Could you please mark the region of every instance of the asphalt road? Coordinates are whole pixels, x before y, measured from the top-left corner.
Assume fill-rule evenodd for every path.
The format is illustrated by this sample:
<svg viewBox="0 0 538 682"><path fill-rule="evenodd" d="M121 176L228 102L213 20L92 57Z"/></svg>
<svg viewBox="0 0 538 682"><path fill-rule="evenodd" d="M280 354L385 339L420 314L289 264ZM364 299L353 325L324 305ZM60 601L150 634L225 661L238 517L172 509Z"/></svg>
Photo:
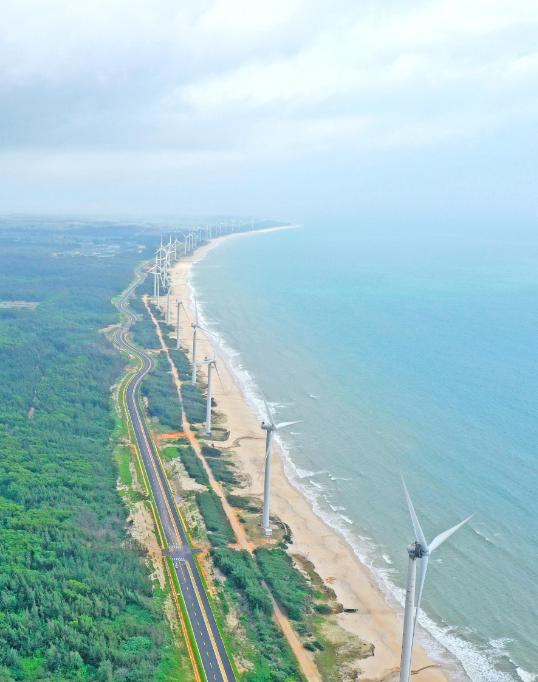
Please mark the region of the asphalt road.
<svg viewBox="0 0 538 682"><path fill-rule="evenodd" d="M137 319L128 307L128 299L138 282L137 280L117 302L117 306L127 317L127 324L118 329L115 335L115 342L119 348L141 360L141 367L129 384L126 393L126 401L133 429L151 488L168 546L168 552L171 557L197 644L205 674L209 682L235 682L236 678L218 628L195 560L175 504L169 484L156 451L140 406L140 385L144 377L153 368L153 362L150 356L133 345L128 338L129 327Z"/></svg>

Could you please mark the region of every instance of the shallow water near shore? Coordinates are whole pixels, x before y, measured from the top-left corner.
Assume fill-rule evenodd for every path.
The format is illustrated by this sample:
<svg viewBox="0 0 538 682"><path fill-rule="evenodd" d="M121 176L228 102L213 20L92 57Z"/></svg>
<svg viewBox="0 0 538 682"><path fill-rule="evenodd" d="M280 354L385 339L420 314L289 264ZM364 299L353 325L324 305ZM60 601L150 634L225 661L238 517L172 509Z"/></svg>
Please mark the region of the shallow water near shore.
<svg viewBox="0 0 538 682"><path fill-rule="evenodd" d="M205 316L232 354L231 361L254 401L261 390L274 405L279 420L302 419L302 423L282 435L290 462L290 473L326 519L344 533L363 560L371 565L386 592L400 598L406 567L405 545L413 539L399 476L403 472L428 538L474 511L473 521L433 556L424 595L425 627L461 661L471 680L532 680L538 669L538 553L536 548L538 463L538 240L526 234L480 231L445 232L434 237L428 231L370 230L354 226L307 225L304 229L265 233L224 241L193 268L192 278Z"/></svg>

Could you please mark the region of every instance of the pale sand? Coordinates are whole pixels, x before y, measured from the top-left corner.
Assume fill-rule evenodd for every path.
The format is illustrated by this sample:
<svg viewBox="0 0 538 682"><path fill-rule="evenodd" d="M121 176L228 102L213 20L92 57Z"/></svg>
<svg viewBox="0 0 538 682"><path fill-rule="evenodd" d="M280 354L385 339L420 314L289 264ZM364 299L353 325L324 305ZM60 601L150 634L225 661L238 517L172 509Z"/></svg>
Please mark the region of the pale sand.
<svg viewBox="0 0 538 682"><path fill-rule="evenodd" d="M375 645L375 655L360 662L364 675L363 680L387 680L398 679L393 673L399 668L401 640L401 612L388 603L367 567L361 563L345 539L315 514L309 501L287 480L281 455L275 447L272 477L271 512L291 527L293 536L292 552L302 554L312 561L318 574L331 585L343 607L358 609L358 613L343 613L338 616L339 623L348 631ZM218 381L213 382L217 410L225 414L230 436L228 441L218 445L233 446L235 464L248 482L242 493L262 496L263 488L264 437L258 418L250 406L219 348L209 337L199 330L197 355L199 360L206 356L218 358L223 387ZM181 344L190 351L191 343L191 323L193 316L189 275L192 264L200 260L224 239L256 237L254 232L237 234L220 238L201 248L191 257L175 263L172 273L171 324L176 322L176 301L181 300L188 310L189 319L181 312ZM418 644L414 651L413 668L417 672L412 677L419 682L440 682L450 679L448 670L441 670Z"/></svg>

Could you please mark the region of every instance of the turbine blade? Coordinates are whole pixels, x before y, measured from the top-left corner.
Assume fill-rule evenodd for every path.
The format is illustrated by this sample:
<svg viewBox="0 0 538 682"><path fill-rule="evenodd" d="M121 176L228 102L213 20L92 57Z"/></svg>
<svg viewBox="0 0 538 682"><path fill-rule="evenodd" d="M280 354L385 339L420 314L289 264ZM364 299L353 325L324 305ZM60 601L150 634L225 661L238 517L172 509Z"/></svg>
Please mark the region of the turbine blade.
<svg viewBox="0 0 538 682"><path fill-rule="evenodd" d="M219 340L217 336L211 331L205 327L198 325L201 331L213 338L214 340L218 342Z"/></svg>
<svg viewBox="0 0 538 682"><path fill-rule="evenodd" d="M433 539L428 547L430 553L436 549L451 536L460 528L468 522L474 515L473 513L465 519L451 528L439 534Z"/></svg>
<svg viewBox="0 0 538 682"><path fill-rule="evenodd" d="M300 423L301 423L302 420L297 420L295 421L291 421L278 423L276 426L276 428L277 430Z"/></svg>
<svg viewBox="0 0 538 682"><path fill-rule="evenodd" d="M188 323L192 326L192 320L186 306L182 304L183 312L183 313L187 319Z"/></svg>
<svg viewBox="0 0 538 682"><path fill-rule="evenodd" d="M195 318L195 323L198 327L198 309L196 297L194 297Z"/></svg>
<svg viewBox="0 0 538 682"><path fill-rule="evenodd" d="M428 546L417 516L403 476L402 477L402 482L404 489L408 507L412 522L415 534L415 540L419 542L426 549Z"/></svg>
<svg viewBox="0 0 538 682"><path fill-rule="evenodd" d="M263 400L265 407L268 420L269 421L271 425L275 426L274 421L273 415L272 411L264 397Z"/></svg>
<svg viewBox="0 0 538 682"><path fill-rule="evenodd" d="M223 393L226 394L226 390L221 378L220 372L219 371L218 366L216 362L214 362L214 367L216 371L217 376L222 389Z"/></svg>

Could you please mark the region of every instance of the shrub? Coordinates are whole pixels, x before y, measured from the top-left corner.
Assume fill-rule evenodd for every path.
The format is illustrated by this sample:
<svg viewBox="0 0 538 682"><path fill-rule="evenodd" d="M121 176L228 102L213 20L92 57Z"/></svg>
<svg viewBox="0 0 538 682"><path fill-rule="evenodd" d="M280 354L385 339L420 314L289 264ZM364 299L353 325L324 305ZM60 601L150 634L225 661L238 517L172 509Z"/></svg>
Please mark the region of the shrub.
<svg viewBox="0 0 538 682"><path fill-rule="evenodd" d="M205 421L206 417L206 399L198 387L189 383L183 383L181 387L181 391L183 406L187 418L190 423L201 423Z"/></svg>
<svg viewBox="0 0 538 682"><path fill-rule="evenodd" d="M210 458L207 461L216 479L221 482L235 485L239 482L234 472L234 466L228 461L220 459Z"/></svg>
<svg viewBox="0 0 538 682"><path fill-rule="evenodd" d="M187 446L180 446L179 450L180 454L181 460L188 474L196 481L202 485L208 486L209 484L207 473L198 457L192 447L189 445Z"/></svg>
<svg viewBox="0 0 538 682"><path fill-rule="evenodd" d="M250 498L239 495L232 494L228 494L227 499L230 504L231 505L236 508L241 509L252 512L258 512L261 508L261 504L256 501L254 501Z"/></svg>
<svg viewBox="0 0 538 682"><path fill-rule="evenodd" d="M176 431L182 429L182 414L176 387L174 383L171 375L169 363L164 355L160 354L156 357L154 369L144 378L142 385L142 394L148 398L148 410L151 416L158 418L161 424L166 428Z"/></svg>
<svg viewBox="0 0 538 682"><path fill-rule="evenodd" d="M270 597L262 582L262 577L256 562L248 552L224 548L216 548L212 553L216 566L227 576L242 612L242 621L249 639L255 647L254 669L246 673L242 679L246 682L285 682L303 680L302 676L288 644L279 628L271 617L272 605Z"/></svg>
<svg viewBox="0 0 538 682"><path fill-rule="evenodd" d="M276 599L287 611L290 618L294 620L300 620L311 609L312 595L312 589L303 575L295 568L291 559L287 553L280 549L259 548L255 550L255 555L261 570L262 575L269 585Z"/></svg>
<svg viewBox="0 0 538 682"><path fill-rule="evenodd" d="M222 451L214 446L210 446L205 444L203 445L202 446L202 454L206 457L210 458L219 457L222 455Z"/></svg>
<svg viewBox="0 0 538 682"><path fill-rule="evenodd" d="M213 546L216 547L228 544L234 542L236 538L223 509L221 501L214 492L210 490L196 493L196 500L208 532L208 536Z"/></svg>
<svg viewBox="0 0 538 682"><path fill-rule="evenodd" d="M251 555L245 550L238 551L223 547L213 550L213 557L216 565L229 579L235 587L239 588L244 594L251 609L260 609L269 615L272 611L272 606L271 601L266 589L262 586L262 578L259 569Z"/></svg>

